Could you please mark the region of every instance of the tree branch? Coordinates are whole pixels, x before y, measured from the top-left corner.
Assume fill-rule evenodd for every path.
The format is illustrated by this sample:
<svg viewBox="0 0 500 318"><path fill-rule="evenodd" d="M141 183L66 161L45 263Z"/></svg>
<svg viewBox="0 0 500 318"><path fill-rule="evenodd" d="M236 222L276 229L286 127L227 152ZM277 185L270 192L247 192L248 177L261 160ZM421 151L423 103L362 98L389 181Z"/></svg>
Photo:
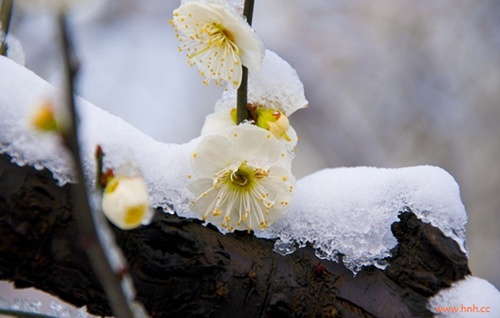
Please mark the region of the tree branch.
<svg viewBox="0 0 500 318"><path fill-rule="evenodd" d="M245 231L224 235L211 226L203 226L199 220L181 218L158 210L152 224L126 232L113 227L118 242L127 257L137 291L137 297L153 317L178 316L251 317L406 317L411 316L432 317L426 306L427 298L470 273L467 264L467 258L453 240L443 235L440 230L419 220L409 211L401 214L399 222L393 224L392 229L399 243L392 251L392 257L387 259L388 269L383 271L373 267L365 267L356 277L340 263L317 259L311 246L299 249L291 255L283 256L273 252L274 241L257 238ZM48 170L38 171L28 166L20 167L10 162L10 156L0 154L0 279L13 281L17 288L34 287L44 290L77 306L87 305L89 312L100 315L111 315L105 295L86 258L84 248L77 243L77 226L73 212L74 201L70 184L59 188Z"/></svg>

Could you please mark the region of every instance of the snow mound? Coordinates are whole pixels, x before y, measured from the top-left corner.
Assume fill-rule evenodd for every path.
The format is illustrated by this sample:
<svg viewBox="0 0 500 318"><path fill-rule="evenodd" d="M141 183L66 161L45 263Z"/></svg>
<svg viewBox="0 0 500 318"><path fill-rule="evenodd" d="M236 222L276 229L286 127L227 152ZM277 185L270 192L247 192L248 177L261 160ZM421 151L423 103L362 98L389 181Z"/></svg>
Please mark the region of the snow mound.
<svg viewBox="0 0 500 318"><path fill-rule="evenodd" d="M294 251L295 245L302 247L309 243L317 250L317 256L326 259L337 260L340 253L345 266L357 273L363 265L373 265L384 268L383 258L390 256L390 250L398 243L391 231L391 223L398 221L398 212L408 207L422 220L440 228L444 234L454 239L465 253L465 227L467 220L467 215L460 197L459 188L453 177L441 168L425 166L389 169L364 167L327 169L317 172L298 181L296 189L296 196L287 215L278 221L266 232L258 235L266 238L280 237L276 249L284 254Z"/></svg>
<svg viewBox="0 0 500 318"><path fill-rule="evenodd" d="M500 317L500 293L492 284L485 280L474 276L467 276L466 278L453 284L450 288L443 290L429 300L427 308L438 316L443 317Z"/></svg>

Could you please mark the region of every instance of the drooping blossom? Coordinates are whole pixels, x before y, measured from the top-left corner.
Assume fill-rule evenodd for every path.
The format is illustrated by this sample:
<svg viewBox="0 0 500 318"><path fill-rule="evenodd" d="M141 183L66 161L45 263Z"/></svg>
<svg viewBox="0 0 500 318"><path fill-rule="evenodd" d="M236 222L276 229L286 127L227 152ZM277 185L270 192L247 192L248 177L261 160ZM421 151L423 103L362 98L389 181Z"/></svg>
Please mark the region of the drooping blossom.
<svg viewBox="0 0 500 318"><path fill-rule="evenodd" d="M246 21L242 15L237 13L228 3L224 6L223 2L214 3L207 1L197 1L195 2L186 2L174 11L171 23L174 27L180 42L179 50L186 52L189 65L196 65L201 75L205 78L204 83L208 84L213 79L217 85L221 85L225 82L229 83L236 88L240 86L242 74L242 66L246 67L251 71L257 71L262 63L265 50L262 41Z"/></svg>
<svg viewBox="0 0 500 318"><path fill-rule="evenodd" d="M230 231L237 230L252 230L265 229L285 213L294 192L295 179L291 172L291 159L286 154L286 149L283 143L274 138L270 132L250 124L242 124L212 134L203 136L195 149L191 159L193 174L188 177L193 180L189 187L194 196L192 203L193 210L199 214L201 218Z"/></svg>

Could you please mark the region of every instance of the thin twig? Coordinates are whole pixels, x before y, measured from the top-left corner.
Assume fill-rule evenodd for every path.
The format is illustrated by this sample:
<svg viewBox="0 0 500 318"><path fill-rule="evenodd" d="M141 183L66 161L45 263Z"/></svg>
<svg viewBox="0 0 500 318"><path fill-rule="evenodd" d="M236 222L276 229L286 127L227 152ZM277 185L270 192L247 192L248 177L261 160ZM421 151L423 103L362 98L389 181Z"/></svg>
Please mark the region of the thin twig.
<svg viewBox="0 0 500 318"><path fill-rule="evenodd" d="M84 176L80 154L80 150L78 140L78 120L75 108L75 101L73 93L73 85L75 76L77 71L75 55L74 56L64 13L58 14L58 22L62 45L62 50L66 82L65 101L70 111L69 128L64 134L64 138L66 145L70 150L74 158L77 177L77 183L74 188L75 207L74 211L76 220L79 227L80 236L92 266L106 294L111 310L116 317L123 318L133 318L134 314L129 306L129 302L121 287L122 275L115 272L109 262L108 257L100 242L93 216L93 211L90 205L87 191L84 181Z"/></svg>
<svg viewBox="0 0 500 318"><path fill-rule="evenodd" d="M8 47L6 43L8 33L12 14L13 0L2 0L0 8L0 35L1 39L0 44L0 55L6 56L7 51Z"/></svg>
<svg viewBox="0 0 500 318"><path fill-rule="evenodd" d="M96 168L96 190L98 193L102 193L104 189L103 190L103 185L102 181L103 177L103 166L104 166L103 162L104 154L101 146L97 144L95 152Z"/></svg>
<svg viewBox="0 0 500 318"><path fill-rule="evenodd" d="M248 69L244 66L242 66L242 77L240 85L237 91L237 124L249 119L248 104ZM245 0L243 14L246 18L249 25L253 25L252 24L254 5L254 0Z"/></svg>

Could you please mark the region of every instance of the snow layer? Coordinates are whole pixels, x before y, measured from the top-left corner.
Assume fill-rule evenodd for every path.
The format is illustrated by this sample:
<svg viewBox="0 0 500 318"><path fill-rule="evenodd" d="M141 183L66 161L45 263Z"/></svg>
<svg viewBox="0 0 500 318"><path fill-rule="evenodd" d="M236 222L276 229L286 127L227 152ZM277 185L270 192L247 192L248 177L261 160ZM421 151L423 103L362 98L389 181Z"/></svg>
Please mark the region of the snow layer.
<svg viewBox="0 0 500 318"><path fill-rule="evenodd" d="M280 57L273 51L266 50L262 66L258 71L253 72L249 72L248 83L248 102L251 103L282 111L285 115L289 116L299 109L307 107L309 103L305 97L304 87L295 69L287 62ZM237 94L237 89L229 88L223 95L216 105L216 110L219 108L232 108L236 106Z"/></svg>
<svg viewBox="0 0 500 318"><path fill-rule="evenodd" d="M260 235L264 237L281 237L278 248L282 250L284 245L289 244L288 249L293 252L295 242L302 248L307 243L313 244L319 257L327 259L336 259L339 253L343 255L343 261L346 266L355 272L363 265L373 265L384 267L382 259L390 255L390 251L397 243L390 229L392 223L398 220L398 212L408 207L421 219L438 227L447 235L456 240L465 252L465 227L467 220L466 212L460 197L459 188L453 177L441 168L425 166L395 169L387 169L363 167L349 168L325 169L303 178L297 184L296 196L288 214L273 225L267 232Z"/></svg>
<svg viewBox="0 0 500 318"><path fill-rule="evenodd" d="M80 119L80 131L82 148L82 159L85 166L86 182L89 188L93 187L95 170L94 152L97 144L101 145L106 155L104 164L111 168L133 163L139 167L147 182L152 205L168 208L175 205L178 210L187 212L187 198L191 193L186 189L189 171L189 155L192 151L194 142L181 145L160 143L145 135L121 119L93 105L81 98L77 98L77 107ZM46 168L50 170L60 185L75 181L69 154L62 145L60 138L56 135L37 132L30 127L29 120L34 108L40 100L59 94L54 87L29 70L4 57L0 57L0 86L2 90L0 97L0 153L8 153L16 164L23 165L27 164L39 169Z"/></svg>
<svg viewBox="0 0 500 318"><path fill-rule="evenodd" d="M23 50L22 46L19 40L14 36L10 33L9 33L6 39L7 48L7 57L13 60L19 64L22 65L26 64L25 63L25 54ZM2 34L0 29L0 40L3 40L4 36Z"/></svg>
<svg viewBox="0 0 500 318"><path fill-rule="evenodd" d="M425 166L399 169L353 168L325 169L299 180L296 187L296 195L287 214L268 230L258 233L260 237L280 238L278 249L290 253L296 245L303 246L309 242L318 250L318 256L336 261L339 253L344 254L343 261L354 272L364 265L384 266L382 259L388 256L396 241L390 230L391 224L397 220L398 211L408 206L424 221L439 227L447 235L455 239L465 252L465 227L467 217L456 182L449 174L440 168ZM190 211L188 203L192 195L187 189L188 179L190 172L189 157L198 139L182 145L160 143L145 135L121 119L98 108L78 97L77 104L81 122L80 129L87 186L92 187L95 172L94 149L97 144L102 146L106 154L105 165L115 167L134 162L143 173L151 196L152 205L175 210L184 216L196 216ZM56 135L42 134L32 130L28 124L29 115L37 101L55 92L53 87L30 71L8 59L0 57L0 114L0 153L8 153L16 163L48 168L60 184L75 181L69 163L69 157Z"/></svg>
<svg viewBox="0 0 500 318"><path fill-rule="evenodd" d="M485 280L474 276L469 276L464 279L453 284L450 288L443 290L429 300L427 308L433 312L439 317L500 317L500 293L492 284Z"/></svg>

